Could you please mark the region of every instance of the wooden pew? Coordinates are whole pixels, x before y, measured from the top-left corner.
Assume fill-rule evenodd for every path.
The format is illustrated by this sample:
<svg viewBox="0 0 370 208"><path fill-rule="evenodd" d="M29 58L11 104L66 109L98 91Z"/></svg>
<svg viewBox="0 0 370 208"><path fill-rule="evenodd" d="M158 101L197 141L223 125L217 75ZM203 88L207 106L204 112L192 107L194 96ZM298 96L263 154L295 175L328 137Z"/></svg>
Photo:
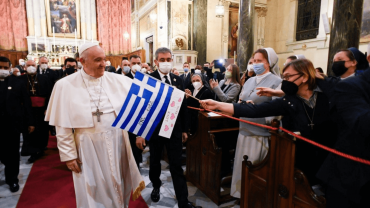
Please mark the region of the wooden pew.
<svg viewBox="0 0 370 208"><path fill-rule="evenodd" d="M221 194L221 185L226 182L230 183L231 176L222 179L220 174L221 170L222 148L217 143L218 139L230 139L237 136L239 131L239 122L221 116L211 117L205 112L199 112L199 120L198 131L188 139L186 149L186 175L187 181L191 182L216 204L220 204L235 199L229 195L231 194ZM226 132L227 132L227 138L220 136Z"/></svg>
<svg viewBox="0 0 370 208"><path fill-rule="evenodd" d="M274 131L270 131L271 137L269 144L270 149L265 159L259 164L254 165L248 160L248 156L244 156L244 160L242 166L242 173L241 208L324 208L326 203L324 196L317 196L313 191L307 179L302 171L294 168L295 148L295 138L285 133ZM274 120L271 125L279 128L279 121Z"/></svg>

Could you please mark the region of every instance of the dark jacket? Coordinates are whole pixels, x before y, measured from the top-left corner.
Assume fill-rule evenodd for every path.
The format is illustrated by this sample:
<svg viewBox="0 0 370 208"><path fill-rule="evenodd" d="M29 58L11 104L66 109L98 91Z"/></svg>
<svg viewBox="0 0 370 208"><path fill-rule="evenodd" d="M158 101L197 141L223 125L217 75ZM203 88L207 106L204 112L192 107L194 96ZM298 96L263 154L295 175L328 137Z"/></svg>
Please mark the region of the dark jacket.
<svg viewBox="0 0 370 208"><path fill-rule="evenodd" d="M121 74L122 74L122 68L120 68L114 73Z"/></svg>
<svg viewBox="0 0 370 208"><path fill-rule="evenodd" d="M271 101L256 105L250 104L242 104L234 103L234 116L239 117L258 118L262 117L277 116L281 115L290 117L295 125L294 128L300 132L302 136L327 146L333 146L336 136L337 131L336 126L329 114L329 99L324 93L318 92L313 121L314 126L311 130L310 121L307 114L312 118L313 110L305 104L303 102L298 96L294 95L292 96L288 95ZM328 153L301 140L297 139L296 144L296 167L300 169L305 173L309 180L311 185L315 185L319 182L315 176Z"/></svg>
<svg viewBox="0 0 370 208"><path fill-rule="evenodd" d="M134 77L131 73L131 71L126 75L124 75L132 79L134 79Z"/></svg>
<svg viewBox="0 0 370 208"><path fill-rule="evenodd" d="M370 117L370 69L367 69L361 76L349 78L340 82L335 86L334 95L332 99L332 112L336 115L336 119L338 124L338 138L334 148L339 151L368 160L370 160L370 133L369 129ZM327 159L326 159L317 176L329 185L342 193L352 200L359 203L361 200L360 190L365 184L370 182L370 166L341 157L330 153Z"/></svg>
<svg viewBox="0 0 370 208"><path fill-rule="evenodd" d="M59 78L56 72L48 68L47 68L44 75L47 75L53 84L54 85L55 83ZM37 70L37 74L41 75L40 74L40 67L38 66Z"/></svg>
<svg viewBox="0 0 370 208"><path fill-rule="evenodd" d="M5 81L4 89L0 90L0 91L4 90L2 94L0 94L1 98L0 99L5 99L5 109L0 109L0 119L8 119L7 122L11 122L11 125L17 126L21 128L24 125L30 126L34 126L34 120L31 107L31 101L25 86L17 77L13 76L8 76L10 77L5 78L4 83Z"/></svg>
<svg viewBox="0 0 370 208"><path fill-rule="evenodd" d="M199 117L198 119L198 110L190 109L188 109L188 120L190 129L190 133L193 134L197 131ZM195 97L201 100L210 99L212 99L214 96L213 92L205 87L203 86L200 91L199 91ZM199 108L200 108L200 104L199 101L193 98L190 97L186 99L187 101L187 105L192 107ZM191 89L192 95L194 91L194 88Z"/></svg>
<svg viewBox="0 0 370 208"><path fill-rule="evenodd" d="M191 74L189 70L187 77L185 78L184 79L185 74L181 74L180 77L183 81L183 86L184 84L183 88L185 89L188 89L190 87L191 83Z"/></svg>
<svg viewBox="0 0 370 208"><path fill-rule="evenodd" d="M183 132L187 132L188 128L187 117L187 101L184 97L184 99L181 106L180 111L178 116L172 133L171 138L172 139L173 137L181 139L182 138L182 134ZM180 77L175 75L171 73L169 73L170 78L172 86L176 87L180 90L184 91L183 85L183 81ZM161 121L158 125L155 130L152 135L154 135L151 137L154 137L158 135L163 122L163 117ZM150 74L150 75L155 78L159 80L161 80L161 78L158 71L157 70Z"/></svg>

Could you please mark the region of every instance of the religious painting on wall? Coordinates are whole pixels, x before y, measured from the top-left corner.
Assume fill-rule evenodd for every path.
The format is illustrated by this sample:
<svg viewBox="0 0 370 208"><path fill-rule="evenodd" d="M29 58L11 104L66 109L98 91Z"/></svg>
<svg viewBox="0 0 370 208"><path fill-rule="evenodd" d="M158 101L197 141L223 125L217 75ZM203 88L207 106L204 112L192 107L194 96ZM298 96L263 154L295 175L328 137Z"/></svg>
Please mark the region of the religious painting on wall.
<svg viewBox="0 0 370 208"><path fill-rule="evenodd" d="M364 1L363 14L362 21L362 25L361 36L360 42L370 42L370 1Z"/></svg>
<svg viewBox="0 0 370 208"><path fill-rule="evenodd" d="M48 37L52 37L55 31L55 37L64 37L75 38L75 35L77 35L77 38L80 38L80 4L79 0L45 0L46 9L47 25Z"/></svg>
<svg viewBox="0 0 370 208"><path fill-rule="evenodd" d="M234 58L234 51L236 56L237 50L237 46L238 30L239 16L238 12L238 8L234 7L230 7L229 10L229 30L228 49L228 58Z"/></svg>

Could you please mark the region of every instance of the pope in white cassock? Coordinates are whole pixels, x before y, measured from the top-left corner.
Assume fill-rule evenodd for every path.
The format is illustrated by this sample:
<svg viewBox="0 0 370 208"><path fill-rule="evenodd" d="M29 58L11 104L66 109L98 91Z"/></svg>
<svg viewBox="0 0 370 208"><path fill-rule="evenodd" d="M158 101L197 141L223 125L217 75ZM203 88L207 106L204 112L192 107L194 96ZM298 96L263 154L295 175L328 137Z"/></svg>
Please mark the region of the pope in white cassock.
<svg viewBox="0 0 370 208"><path fill-rule="evenodd" d="M112 73L105 73L105 55L103 50L98 46L88 42L80 47L80 61L83 65L83 69L58 81L53 90L46 114L45 120L56 127L57 138L61 161L66 163L68 167L73 173L73 178L78 208L100 208L127 207L131 192L134 200L138 198L145 187L145 184L139 172L132 154L129 139L127 132L111 126L119 112L131 86L132 79Z"/></svg>

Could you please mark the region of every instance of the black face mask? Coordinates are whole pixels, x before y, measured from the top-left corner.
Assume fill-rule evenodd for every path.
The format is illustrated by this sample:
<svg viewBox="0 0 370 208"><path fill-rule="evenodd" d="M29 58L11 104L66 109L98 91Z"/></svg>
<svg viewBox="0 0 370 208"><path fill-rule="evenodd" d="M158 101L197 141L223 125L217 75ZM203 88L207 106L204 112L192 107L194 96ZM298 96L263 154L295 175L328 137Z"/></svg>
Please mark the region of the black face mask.
<svg viewBox="0 0 370 208"><path fill-rule="evenodd" d="M66 74L69 75L75 73L76 69L72 67L68 68L66 68L65 71Z"/></svg>
<svg viewBox="0 0 370 208"><path fill-rule="evenodd" d="M332 66L332 70L335 75L336 76L338 77L344 74L344 73L349 69L345 67L345 61L335 61L337 62L333 62Z"/></svg>
<svg viewBox="0 0 370 208"><path fill-rule="evenodd" d="M281 90L287 95L293 95L297 94L298 90L299 85L298 87L294 82L299 79L302 75L299 76L299 77L292 82L285 80L282 81L282 83Z"/></svg>

